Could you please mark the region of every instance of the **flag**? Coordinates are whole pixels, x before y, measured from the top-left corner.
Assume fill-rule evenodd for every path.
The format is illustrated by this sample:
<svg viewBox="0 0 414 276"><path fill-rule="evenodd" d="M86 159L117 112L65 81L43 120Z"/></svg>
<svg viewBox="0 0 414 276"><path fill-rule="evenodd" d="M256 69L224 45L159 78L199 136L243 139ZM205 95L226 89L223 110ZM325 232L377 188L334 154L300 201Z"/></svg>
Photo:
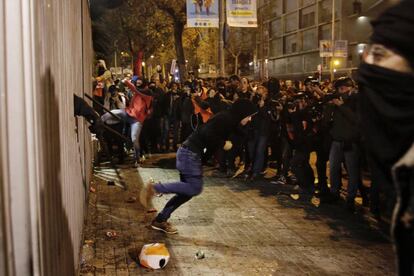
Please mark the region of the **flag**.
<svg viewBox="0 0 414 276"><path fill-rule="evenodd" d="M218 4L219 0L187 0L187 27L206 28L219 28L219 13Z"/></svg>
<svg viewBox="0 0 414 276"><path fill-rule="evenodd" d="M227 16L227 22L229 26L234 27L257 27L257 9L256 0L227 0L226 10Z"/></svg>

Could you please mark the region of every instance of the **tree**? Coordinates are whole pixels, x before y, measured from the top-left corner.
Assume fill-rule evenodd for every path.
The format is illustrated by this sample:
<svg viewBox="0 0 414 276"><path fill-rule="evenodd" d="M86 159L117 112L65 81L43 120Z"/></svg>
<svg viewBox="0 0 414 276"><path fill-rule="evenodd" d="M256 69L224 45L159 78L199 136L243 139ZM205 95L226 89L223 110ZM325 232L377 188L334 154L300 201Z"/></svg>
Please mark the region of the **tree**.
<svg viewBox="0 0 414 276"><path fill-rule="evenodd" d="M184 28L186 23L186 9L185 0L160 0L156 1L148 0L123 0L123 3L119 4L113 9L106 8L101 5L97 5L94 13L99 13L98 20L96 16L92 16L94 24L98 25L99 35L94 36L94 43L98 41L101 48L95 46L95 50L100 49L107 60L111 60L114 51L121 51L128 52L136 58L140 52L145 54L144 60L165 64L170 63L172 59L176 59L179 67L181 80L185 79L187 75L186 56L188 56L188 66L194 69L201 63L215 63L216 57L217 30L213 29L206 29ZM92 2L104 2L112 0L92 0ZM153 59L148 59L151 55L155 55Z"/></svg>
<svg viewBox="0 0 414 276"><path fill-rule="evenodd" d="M185 68L186 61L184 53L183 40L184 27L186 23L186 4L185 0L158 0L156 1L146 0L155 3L158 8L164 12L169 16L173 23L174 37L174 41L177 59L177 62L179 66L180 78L182 82L187 76L186 67Z"/></svg>
<svg viewBox="0 0 414 276"><path fill-rule="evenodd" d="M105 30L105 21L101 19L109 9L113 9L118 7L122 5L124 0L115 0L111 1L107 0L90 0L90 11L92 22L92 31L93 45L95 52L98 56L104 57L110 53L110 47L108 47L107 42L110 39Z"/></svg>
<svg viewBox="0 0 414 276"><path fill-rule="evenodd" d="M108 38L106 46L111 49L111 54L118 50L129 52L133 58L133 61L140 70L141 57L150 56L155 52L163 45L171 47L171 36L172 30L170 21L164 19L165 17L161 11L149 1L129 0L124 0L122 5L112 10L106 11L101 21L105 23L106 34ZM122 49L117 49L119 45Z"/></svg>
<svg viewBox="0 0 414 276"><path fill-rule="evenodd" d="M250 28L229 28L228 35L225 46L226 49L231 55L234 59L234 74L238 74L239 63L239 59L240 55L244 54L244 53L252 51L255 47L254 33L256 29Z"/></svg>

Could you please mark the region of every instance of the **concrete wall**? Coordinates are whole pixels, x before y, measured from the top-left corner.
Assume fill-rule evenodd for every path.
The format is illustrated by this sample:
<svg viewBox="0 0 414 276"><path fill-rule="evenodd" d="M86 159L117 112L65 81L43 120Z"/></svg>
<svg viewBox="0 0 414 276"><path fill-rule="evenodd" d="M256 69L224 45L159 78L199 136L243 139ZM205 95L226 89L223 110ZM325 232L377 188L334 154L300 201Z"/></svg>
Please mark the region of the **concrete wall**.
<svg viewBox="0 0 414 276"><path fill-rule="evenodd" d="M0 239L0 264L5 263L4 271L0 270L0 274L11 275L74 275L78 265L86 198L91 172L91 150L90 135L84 120L73 117L73 93L83 96L84 92L91 93L92 57L92 47L88 0L6 0L0 7L0 19L2 23L0 46L1 55L0 62L0 152L1 156L0 201Z"/></svg>

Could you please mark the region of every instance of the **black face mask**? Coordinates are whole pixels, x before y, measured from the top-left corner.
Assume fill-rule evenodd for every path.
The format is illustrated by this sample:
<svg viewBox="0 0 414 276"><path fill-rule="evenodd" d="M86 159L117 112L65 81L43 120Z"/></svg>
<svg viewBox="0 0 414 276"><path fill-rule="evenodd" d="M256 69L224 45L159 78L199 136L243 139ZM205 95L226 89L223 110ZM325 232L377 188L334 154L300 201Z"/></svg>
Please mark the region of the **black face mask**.
<svg viewBox="0 0 414 276"><path fill-rule="evenodd" d="M105 69L103 66L99 66L98 69L98 76L100 76L104 74L106 70Z"/></svg>
<svg viewBox="0 0 414 276"><path fill-rule="evenodd" d="M364 136L367 153L377 164L379 168L384 174L389 182L391 181L390 174L391 167L405 154L414 141L414 75L405 74L374 65L366 64L362 64L359 69L358 76L360 91L360 110L362 129Z"/></svg>

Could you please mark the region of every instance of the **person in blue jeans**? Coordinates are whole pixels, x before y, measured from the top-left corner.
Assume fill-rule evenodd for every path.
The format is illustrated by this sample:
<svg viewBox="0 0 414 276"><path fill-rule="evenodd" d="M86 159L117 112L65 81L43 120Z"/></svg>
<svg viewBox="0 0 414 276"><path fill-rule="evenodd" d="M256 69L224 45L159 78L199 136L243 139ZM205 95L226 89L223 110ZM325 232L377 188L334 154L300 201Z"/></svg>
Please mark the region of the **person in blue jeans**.
<svg viewBox="0 0 414 276"><path fill-rule="evenodd" d="M207 158L221 148L228 150L232 149L232 144L228 139L231 134L235 132L240 124L244 126L249 122L256 111L256 107L247 99L240 99L235 102L230 109L220 112L215 115L206 123L201 126L188 138L185 141L177 151L176 162L177 169L180 173L180 180L175 182L154 184L150 182L142 189L140 196L141 203L147 208L154 194L176 194L167 203L163 209L151 223L151 227L156 230L162 231L168 234L173 234L177 233L177 229L172 226L168 221L172 213L179 207L193 197L200 194L203 188L202 163L202 158Z"/></svg>
<svg viewBox="0 0 414 276"><path fill-rule="evenodd" d="M272 102L271 96L268 90L265 86L259 86L257 89L257 94L254 96L252 101L258 106L258 113L252 121L247 150L252 162L251 166L248 170L246 177L247 180L253 180L257 179L267 166L268 142L271 128L275 125L272 124L277 121L279 116L278 113L281 110L276 110L276 104Z"/></svg>
<svg viewBox="0 0 414 276"><path fill-rule="evenodd" d="M329 160L331 192L335 199L339 199L339 195L342 184L342 163L344 160L349 177L347 192L347 206L350 211L354 211L354 202L359 186L361 189L361 195L365 197L364 190L362 186L360 163L360 155L359 146L360 134L358 126L357 106L358 102L358 94L355 88L355 85L352 79L348 77L343 77L336 80L334 87L341 97L332 100L334 106L332 127L330 133L332 137L332 142L329 156Z"/></svg>

